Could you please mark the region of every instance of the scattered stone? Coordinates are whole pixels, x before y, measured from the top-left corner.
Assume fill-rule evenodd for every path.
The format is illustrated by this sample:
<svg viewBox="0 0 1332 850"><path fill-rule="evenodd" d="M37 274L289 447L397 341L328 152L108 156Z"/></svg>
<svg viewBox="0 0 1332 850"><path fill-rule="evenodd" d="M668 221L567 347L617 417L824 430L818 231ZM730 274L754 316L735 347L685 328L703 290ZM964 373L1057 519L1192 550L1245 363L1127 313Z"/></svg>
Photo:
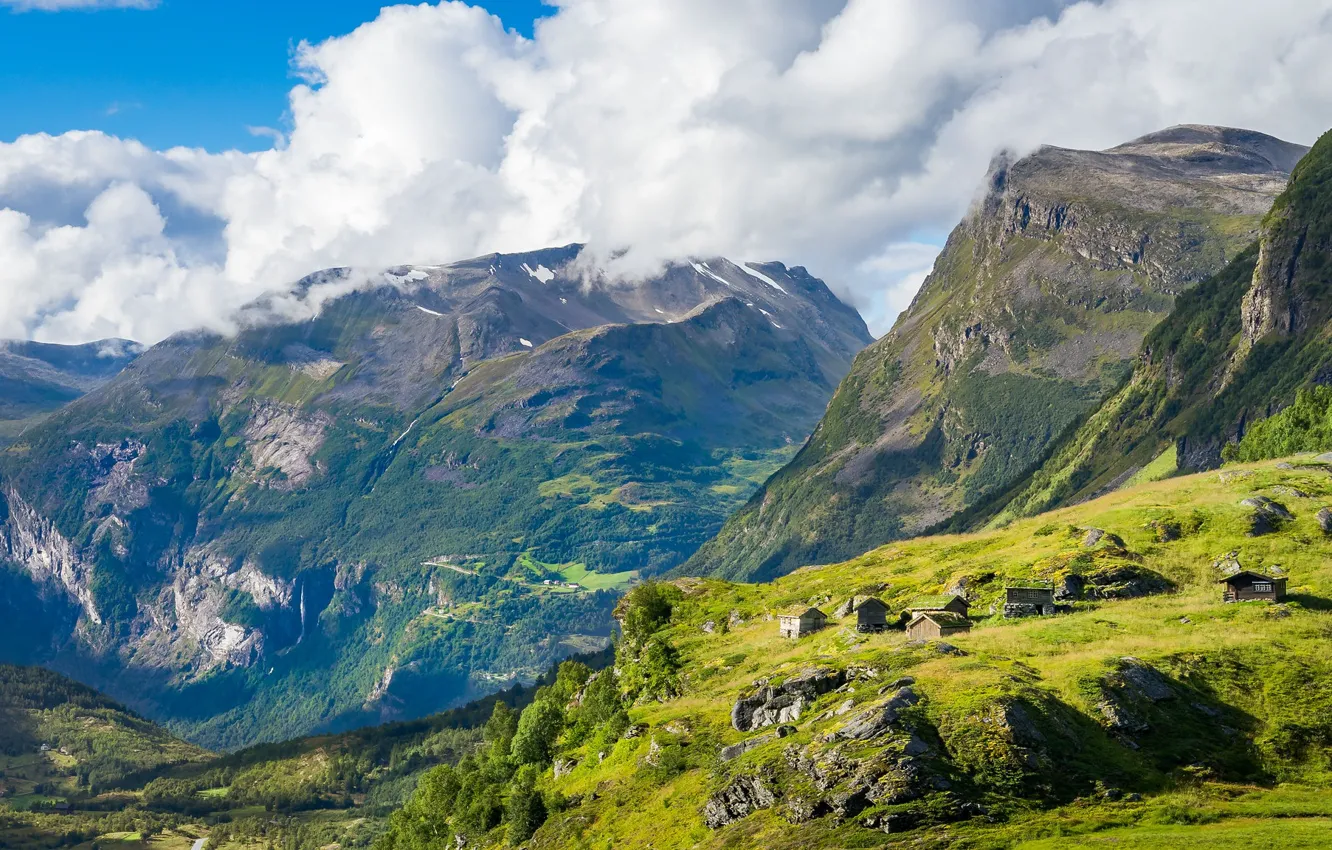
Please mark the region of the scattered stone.
<svg viewBox="0 0 1332 850"><path fill-rule="evenodd" d="M710 634L714 633L716 629L716 623L712 620L707 620L702 624L701 629L704 633Z"/></svg>
<svg viewBox="0 0 1332 850"><path fill-rule="evenodd" d="M703 811L704 821L710 829L717 829L739 820L758 810L772 807L776 801L776 796L761 777L753 776L742 776L734 779L730 785L714 794L705 805Z"/></svg>
<svg viewBox="0 0 1332 850"><path fill-rule="evenodd" d="M647 724L640 723L629 726L622 735L622 740L636 739L645 733L648 728Z"/></svg>
<svg viewBox="0 0 1332 850"><path fill-rule="evenodd" d="M1220 472L1218 476L1221 483L1228 483L1245 479L1252 477L1253 472L1248 470L1229 470Z"/></svg>
<svg viewBox="0 0 1332 850"><path fill-rule="evenodd" d="M554 762L553 766L555 779L559 779L573 771L577 767L578 763L576 760L564 758L557 758Z"/></svg>
<svg viewBox="0 0 1332 850"><path fill-rule="evenodd" d="M879 830L887 834L899 833L909 831L919 824L918 816L909 812L896 812L869 816L861 824L867 828Z"/></svg>
<svg viewBox="0 0 1332 850"><path fill-rule="evenodd" d="M833 711L834 716L840 717L850 712L855 705L855 699L848 699L844 702Z"/></svg>
<svg viewBox="0 0 1332 850"><path fill-rule="evenodd" d="M1138 793L1129 793L1123 797L1123 802L1130 803L1137 803L1142 801L1142 796Z"/></svg>
<svg viewBox="0 0 1332 850"><path fill-rule="evenodd" d="M854 598L848 598L833 610L833 617L839 619L849 616L854 608Z"/></svg>
<svg viewBox="0 0 1332 850"><path fill-rule="evenodd" d="M1276 463L1275 468L1281 470L1293 470L1295 467L1290 462L1284 461Z"/></svg>
<svg viewBox="0 0 1332 850"><path fill-rule="evenodd" d="M1320 527L1325 534L1332 534L1332 508L1324 507L1317 513L1316 517Z"/></svg>
<svg viewBox="0 0 1332 850"><path fill-rule="evenodd" d="M1213 567L1225 575L1233 575L1241 571L1242 568L1238 560L1238 551L1232 551L1215 559L1213 563Z"/></svg>
<svg viewBox="0 0 1332 850"><path fill-rule="evenodd" d="M951 644L943 641L939 641L934 644L935 650L942 655L959 656L965 656L966 652Z"/></svg>
<svg viewBox="0 0 1332 850"><path fill-rule="evenodd" d="M686 734L691 730L689 725L684 719L676 719L665 724L661 727L667 732L676 735L682 735Z"/></svg>
<svg viewBox="0 0 1332 850"><path fill-rule="evenodd" d="M1191 624L1191 620L1188 616L1184 616L1180 618L1179 622L1186 625Z"/></svg>
<svg viewBox="0 0 1332 850"><path fill-rule="evenodd" d="M728 623L733 628L743 624L745 620L738 609L732 609L729 614Z"/></svg>
<svg viewBox="0 0 1332 850"><path fill-rule="evenodd" d="M1273 492L1292 498L1308 498L1308 494L1292 486L1286 485L1276 485L1271 488Z"/></svg>

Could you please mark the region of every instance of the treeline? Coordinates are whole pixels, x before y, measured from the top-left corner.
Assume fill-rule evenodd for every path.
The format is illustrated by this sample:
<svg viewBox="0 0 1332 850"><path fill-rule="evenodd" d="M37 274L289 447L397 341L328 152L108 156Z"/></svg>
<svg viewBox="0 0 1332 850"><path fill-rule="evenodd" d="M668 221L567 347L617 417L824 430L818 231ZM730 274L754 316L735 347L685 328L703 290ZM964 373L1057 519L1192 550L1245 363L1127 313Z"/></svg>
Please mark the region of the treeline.
<svg viewBox="0 0 1332 850"><path fill-rule="evenodd" d="M677 694L680 662L675 649L662 633L681 594L673 586L651 582L636 587L623 600L619 612L623 635L616 651L616 665L596 672L578 660L561 663L554 681L538 690L532 702L518 714L503 703L496 703L483 731L484 746L455 766L445 765L426 771L408 803L390 818L388 831L376 842L376 850L426 850L457 842L458 847L501 830L511 846L527 841L552 813L562 810L570 803L556 791L541 787L541 778L563 752L585 747L591 752L606 752L631 730L627 708L636 700L666 698ZM660 753L658 763L668 769L677 760L675 753Z"/></svg>

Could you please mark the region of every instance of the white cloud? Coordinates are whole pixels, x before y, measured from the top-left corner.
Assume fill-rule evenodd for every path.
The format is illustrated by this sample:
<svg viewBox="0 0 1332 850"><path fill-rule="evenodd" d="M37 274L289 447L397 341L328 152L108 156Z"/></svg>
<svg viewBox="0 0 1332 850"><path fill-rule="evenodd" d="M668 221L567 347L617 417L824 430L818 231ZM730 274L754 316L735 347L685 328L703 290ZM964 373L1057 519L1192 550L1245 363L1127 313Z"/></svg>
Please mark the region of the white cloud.
<svg viewBox="0 0 1332 850"><path fill-rule="evenodd" d="M1100 149L1178 122L1242 125L1308 144L1332 123L1332 0L1110 0L1072 4L1051 0L732 0L562 0L558 14L539 23L532 41L505 31L498 19L462 3L392 7L346 36L298 48L294 63L304 82L291 92L291 123L262 154L156 151L94 132L24 137L0 150L0 253L0 333L73 341L111 332L151 341L179 327L224 326L235 307L322 267L434 262L585 240L602 256L629 247L617 262L627 274L649 270L666 257L725 255L806 265L856 304L881 332L909 300L928 267L933 246L963 213L995 150L1049 143ZM126 231L116 231L106 209L124 210Z"/></svg>
<svg viewBox="0 0 1332 850"><path fill-rule="evenodd" d="M0 0L0 6L8 7L20 12L31 11L91 10L120 8L125 9L152 9L160 4L160 0Z"/></svg>

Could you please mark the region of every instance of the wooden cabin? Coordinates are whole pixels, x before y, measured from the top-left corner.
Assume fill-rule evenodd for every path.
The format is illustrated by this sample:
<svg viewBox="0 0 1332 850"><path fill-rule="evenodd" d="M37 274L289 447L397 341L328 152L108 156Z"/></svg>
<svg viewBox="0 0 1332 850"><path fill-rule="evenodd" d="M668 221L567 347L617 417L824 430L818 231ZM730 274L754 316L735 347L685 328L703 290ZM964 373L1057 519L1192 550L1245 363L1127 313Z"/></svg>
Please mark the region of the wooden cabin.
<svg viewBox="0 0 1332 850"><path fill-rule="evenodd" d="M971 624L967 617L948 610L924 610L915 614L906 627L907 640L912 641L922 641L947 637L955 634L969 632Z"/></svg>
<svg viewBox="0 0 1332 850"><path fill-rule="evenodd" d="M1053 583L1043 582L1005 587L1005 602L1002 613L1006 617L1017 617L1033 615L1052 615L1056 612Z"/></svg>
<svg viewBox="0 0 1332 850"><path fill-rule="evenodd" d="M1241 571L1219 581L1226 585L1223 595L1223 601L1228 602L1259 600L1277 602L1284 599L1286 591L1286 579L1273 577L1249 571Z"/></svg>
<svg viewBox="0 0 1332 850"><path fill-rule="evenodd" d="M796 639L824 628L827 623L827 616L817 608L811 607L803 610L786 612L779 614L779 630L782 637Z"/></svg>
<svg viewBox="0 0 1332 850"><path fill-rule="evenodd" d="M969 603L962 597L955 594L941 594L943 595L923 596L915 598L907 609L912 618L923 611L947 611L966 618L969 614Z"/></svg>
<svg viewBox="0 0 1332 850"><path fill-rule="evenodd" d="M888 608L886 604L873 596L859 603L855 608L857 620L856 628L858 632L882 632L888 628Z"/></svg>

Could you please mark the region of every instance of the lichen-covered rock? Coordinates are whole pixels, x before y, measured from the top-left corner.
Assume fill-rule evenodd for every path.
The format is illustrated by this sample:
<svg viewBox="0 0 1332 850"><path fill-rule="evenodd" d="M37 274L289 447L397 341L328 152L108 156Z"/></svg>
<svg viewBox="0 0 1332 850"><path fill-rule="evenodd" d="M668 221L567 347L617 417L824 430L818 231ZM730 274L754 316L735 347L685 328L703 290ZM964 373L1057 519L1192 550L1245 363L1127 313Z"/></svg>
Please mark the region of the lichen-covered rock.
<svg viewBox="0 0 1332 850"><path fill-rule="evenodd" d="M553 762L554 778L559 779L569 774L578 764L577 760L565 758L558 758Z"/></svg>
<svg viewBox="0 0 1332 850"><path fill-rule="evenodd" d="M870 740L886 732L899 720L901 713L918 702L919 698L910 685L899 689L885 704L860 712L833 734L834 739Z"/></svg>
<svg viewBox="0 0 1332 850"><path fill-rule="evenodd" d="M757 776L742 776L736 778L725 788L713 794L704 807L703 812L704 821L710 829L717 829L739 820L760 809L771 808L778 798L765 779Z"/></svg>
<svg viewBox="0 0 1332 850"><path fill-rule="evenodd" d="M740 697L733 706L731 717L733 728L739 731L752 731L774 725L797 722L806 706L825 693L831 692L845 683L846 677L843 671L831 668L811 668L789 678L779 686L761 685L755 693Z"/></svg>
<svg viewBox="0 0 1332 850"><path fill-rule="evenodd" d="M1248 497L1239 503L1253 510L1250 521L1249 536L1260 536L1276 530L1282 524L1294 518L1284 505L1265 496Z"/></svg>

